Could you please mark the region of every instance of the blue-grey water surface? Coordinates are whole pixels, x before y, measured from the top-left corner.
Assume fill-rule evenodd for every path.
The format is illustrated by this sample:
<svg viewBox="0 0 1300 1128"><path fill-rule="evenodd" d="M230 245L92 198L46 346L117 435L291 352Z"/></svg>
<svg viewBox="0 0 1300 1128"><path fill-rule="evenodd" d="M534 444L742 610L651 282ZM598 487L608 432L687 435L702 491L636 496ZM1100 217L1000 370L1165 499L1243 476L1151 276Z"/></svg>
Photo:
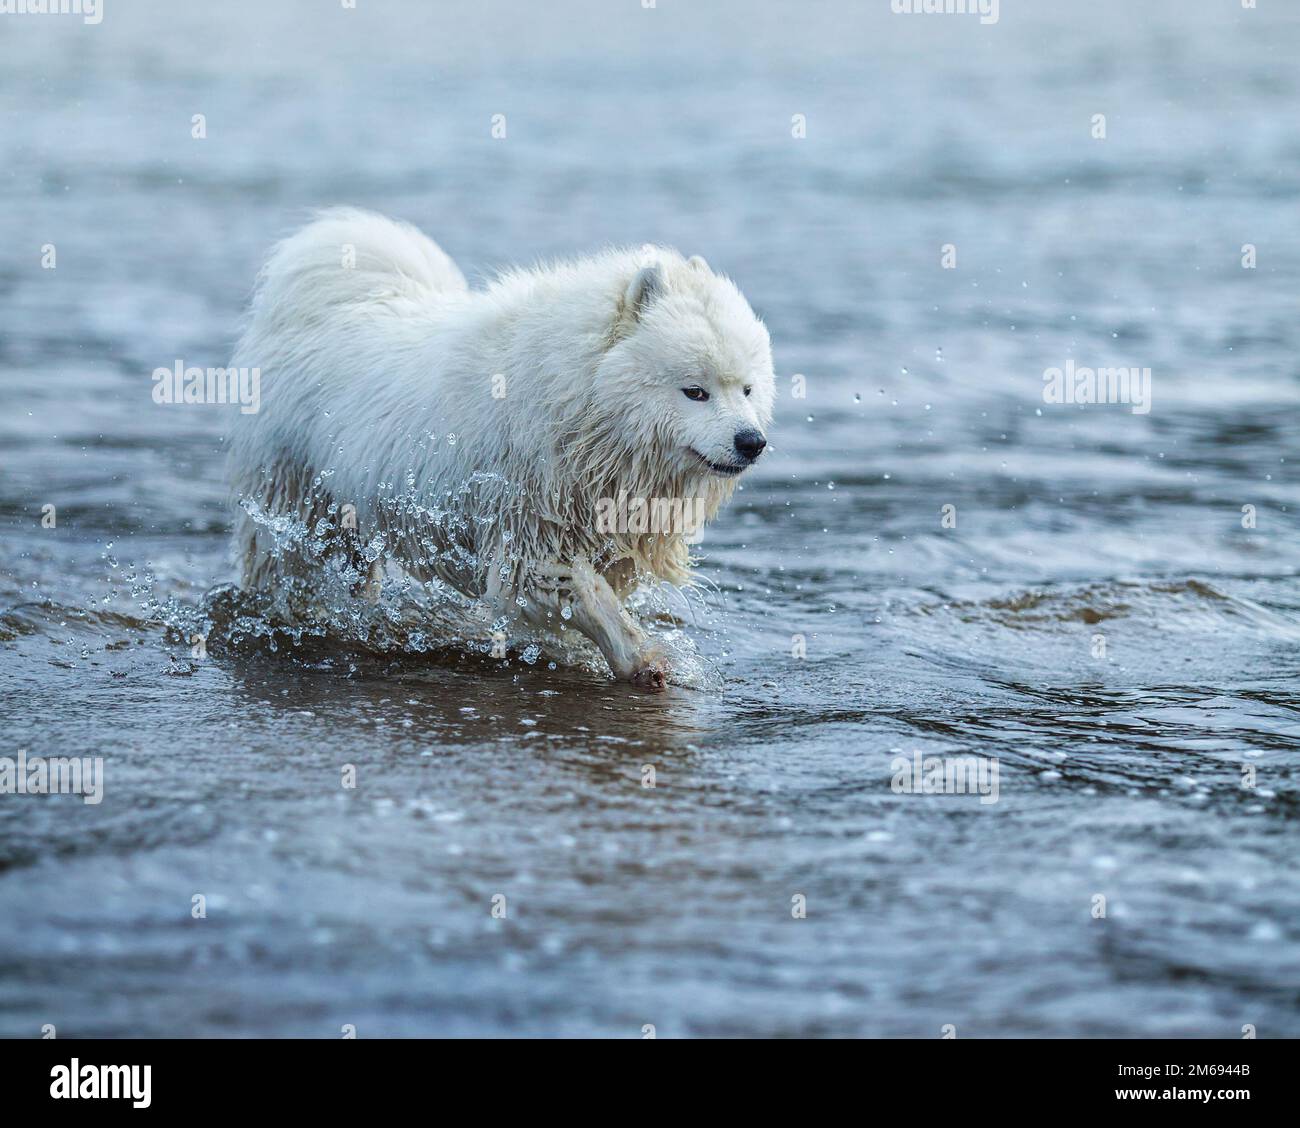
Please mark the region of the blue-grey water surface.
<svg viewBox="0 0 1300 1128"><path fill-rule="evenodd" d="M69 16L0 16L0 754L103 756L105 799L0 795L0 1035L196 1036L483 1035L735 1035L1182 1036L1300 1035L1300 593L1296 490L1300 474L1300 12L1278 2L1002 2L999 18L892 14L888 0L796 4L585 2L198 4L110 0L98 27ZM224 364L261 257L315 206L364 205L420 224L477 280L505 265L614 244L670 243L734 276L772 332L780 393L771 449L701 545L703 588L686 631L713 671L707 687L648 696L581 670L463 655L229 646L193 660L183 632L211 590L232 580L220 407L160 407L149 398L156 366ZM1150 367L1152 409L1044 404L1043 370L1067 363ZM917 753L998 758L999 800L894 793L891 761Z"/></svg>

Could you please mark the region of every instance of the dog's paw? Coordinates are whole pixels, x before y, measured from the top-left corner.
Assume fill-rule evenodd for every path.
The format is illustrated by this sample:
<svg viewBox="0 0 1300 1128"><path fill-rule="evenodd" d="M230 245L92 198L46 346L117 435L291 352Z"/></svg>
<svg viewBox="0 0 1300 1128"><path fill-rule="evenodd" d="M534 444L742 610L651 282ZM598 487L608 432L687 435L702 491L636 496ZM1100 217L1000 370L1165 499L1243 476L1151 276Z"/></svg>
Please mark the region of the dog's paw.
<svg viewBox="0 0 1300 1128"><path fill-rule="evenodd" d="M630 679L632 683L640 688L652 693L664 692L667 687L667 667L661 662L653 662L640 668L633 673Z"/></svg>

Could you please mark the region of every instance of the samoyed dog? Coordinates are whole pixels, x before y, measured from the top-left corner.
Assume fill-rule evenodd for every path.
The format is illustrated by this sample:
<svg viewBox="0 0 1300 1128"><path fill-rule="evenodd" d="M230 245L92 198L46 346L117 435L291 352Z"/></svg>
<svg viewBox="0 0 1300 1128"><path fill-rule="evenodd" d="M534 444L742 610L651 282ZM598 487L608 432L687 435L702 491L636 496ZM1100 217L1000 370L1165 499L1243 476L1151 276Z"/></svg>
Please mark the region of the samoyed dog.
<svg viewBox="0 0 1300 1128"><path fill-rule="evenodd" d="M666 656L623 605L640 583L689 584L694 521L712 519L765 448L775 392L769 334L735 285L703 262L664 248L613 250L548 266L506 271L483 289L471 290L451 258L417 229L372 213L330 210L277 246L260 273L247 323L232 364L262 370L261 409L240 417L230 443L232 483L241 504L237 545L244 588L292 594L308 610L323 567L353 578L356 597L374 599L390 564L427 584L444 584L531 628L579 630L597 645L615 676L656 692L672 677ZM307 533L294 549L278 534L291 525Z"/></svg>

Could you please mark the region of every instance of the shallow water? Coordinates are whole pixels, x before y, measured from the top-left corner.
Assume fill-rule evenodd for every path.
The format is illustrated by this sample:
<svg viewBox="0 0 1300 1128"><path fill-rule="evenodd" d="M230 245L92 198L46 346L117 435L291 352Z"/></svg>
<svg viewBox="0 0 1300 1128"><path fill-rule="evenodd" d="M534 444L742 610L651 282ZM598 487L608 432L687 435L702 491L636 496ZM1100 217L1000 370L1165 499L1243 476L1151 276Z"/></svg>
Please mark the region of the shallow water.
<svg viewBox="0 0 1300 1128"><path fill-rule="evenodd" d="M0 456L0 754L103 756L105 800L0 795L0 1035L292 1035L539 1034L820 1034L1004 1036L1300 1035L1298 559L1300 77L1300 13L1203 3L1004 4L997 26L845 3L787 8L497 4L474 16L375 1L338 14L309 5L110 3L104 24L0 16ZM646 697L582 668L499 661L452 647L373 654L337 641L270 650L248 643L193 659L184 632L221 605L230 567L220 408L160 408L148 398L155 366L224 363L259 259L306 208L346 201L417 221L475 278L503 264L614 243L670 242L734 275L772 331L781 393L771 449L702 544L704 592L679 612L709 687ZM1043 404L1042 373L1068 361L1151 367L1152 410ZM997 758L999 797L895 794L892 761L915 752ZM191 114L207 115L208 139L190 138ZM1088 135L1095 112L1108 114L1106 141ZM942 244L957 245L957 269L939 268Z"/></svg>

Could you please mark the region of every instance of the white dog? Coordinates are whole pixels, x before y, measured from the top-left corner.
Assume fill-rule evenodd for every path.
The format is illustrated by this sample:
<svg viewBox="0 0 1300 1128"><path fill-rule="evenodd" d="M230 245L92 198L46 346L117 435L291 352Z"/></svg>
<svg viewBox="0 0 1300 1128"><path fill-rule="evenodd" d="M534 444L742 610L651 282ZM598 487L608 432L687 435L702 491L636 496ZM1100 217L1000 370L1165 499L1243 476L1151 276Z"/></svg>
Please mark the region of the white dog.
<svg viewBox="0 0 1300 1128"><path fill-rule="evenodd" d="M245 588L293 590L310 604L313 577L328 558L343 558L373 598L387 559L426 584L439 581L538 627L575 626L599 647L615 675L656 691L666 686L667 662L621 604L642 579L689 582L688 528L647 527L646 512L658 502L661 517L679 502L710 520L764 448L775 395L769 335L733 283L671 250L612 251L550 267L506 272L484 290L471 291L450 257L418 230L367 212L335 209L278 245L260 275L248 323L232 363L263 371L262 410L241 417L231 443L232 479L244 510L237 536ZM288 523L309 531L317 551L286 551L274 533ZM613 499L635 499L632 520L610 523Z"/></svg>

